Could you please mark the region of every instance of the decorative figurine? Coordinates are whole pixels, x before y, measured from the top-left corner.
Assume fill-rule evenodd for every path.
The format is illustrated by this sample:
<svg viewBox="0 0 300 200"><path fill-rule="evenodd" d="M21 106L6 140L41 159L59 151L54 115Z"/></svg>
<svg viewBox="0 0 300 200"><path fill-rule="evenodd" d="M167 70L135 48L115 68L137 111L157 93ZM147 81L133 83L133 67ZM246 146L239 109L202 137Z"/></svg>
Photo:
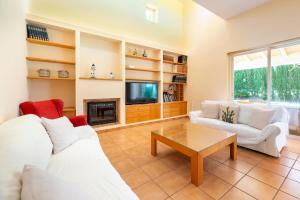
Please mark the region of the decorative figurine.
<svg viewBox="0 0 300 200"><path fill-rule="evenodd" d="M91 70L90 73L90 77L92 78L96 78L95 71L96 73L96 68L95 64L92 64L90 70Z"/></svg>
<svg viewBox="0 0 300 200"><path fill-rule="evenodd" d="M132 55L137 56L138 54L137 48L136 50L135 48L132 54Z"/></svg>
<svg viewBox="0 0 300 200"><path fill-rule="evenodd" d="M144 48L144 51L142 55L144 57L148 57L146 50Z"/></svg>
<svg viewBox="0 0 300 200"><path fill-rule="evenodd" d="M111 71L109 75L111 79L114 79L115 77L114 73L112 72Z"/></svg>

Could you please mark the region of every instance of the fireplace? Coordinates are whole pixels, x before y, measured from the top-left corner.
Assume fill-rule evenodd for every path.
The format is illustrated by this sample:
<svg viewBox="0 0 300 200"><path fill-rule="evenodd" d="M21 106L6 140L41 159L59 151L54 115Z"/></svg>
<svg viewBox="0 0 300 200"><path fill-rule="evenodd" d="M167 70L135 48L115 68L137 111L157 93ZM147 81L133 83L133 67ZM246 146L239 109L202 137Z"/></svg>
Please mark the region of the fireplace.
<svg viewBox="0 0 300 200"><path fill-rule="evenodd" d="M99 125L109 124L112 123L116 123L118 119L116 118L118 117L117 114L118 107L117 102L116 100L111 100L107 101L103 100L99 100L99 101L94 100L92 101L87 101L86 104L87 107L86 112L88 120L88 124L92 126Z"/></svg>

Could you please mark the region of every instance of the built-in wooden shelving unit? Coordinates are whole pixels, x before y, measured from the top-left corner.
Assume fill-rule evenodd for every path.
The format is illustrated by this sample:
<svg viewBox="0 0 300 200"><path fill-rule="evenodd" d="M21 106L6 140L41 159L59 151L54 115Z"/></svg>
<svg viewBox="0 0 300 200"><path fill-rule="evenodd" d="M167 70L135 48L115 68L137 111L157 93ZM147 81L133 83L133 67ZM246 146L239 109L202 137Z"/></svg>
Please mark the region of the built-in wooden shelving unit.
<svg viewBox="0 0 300 200"><path fill-rule="evenodd" d="M33 101L37 101L58 98L62 99L66 107L63 112L70 117L75 115L75 109L76 105L75 100L75 58L75 31L70 29L60 27L34 21L28 20L27 23L32 24L46 28L49 36L49 41L30 38L26 38L27 44L28 56L26 57L28 70L27 80L28 78L29 99ZM50 71L50 77L41 77L38 71L41 69ZM67 71L68 75L68 78L58 78L58 71Z"/></svg>
<svg viewBox="0 0 300 200"><path fill-rule="evenodd" d="M127 58L131 58L143 60L156 62L160 62L160 59L153 58L140 56L132 55L127 54L126 56Z"/></svg>
<svg viewBox="0 0 300 200"><path fill-rule="evenodd" d="M27 60L30 61L42 62L55 63L62 64L75 65L75 62L66 61L62 60L58 60L45 58L31 57L26 57Z"/></svg>
<svg viewBox="0 0 300 200"><path fill-rule="evenodd" d="M84 80L96 80L111 81L122 81L122 79L120 78L113 78L115 79L108 78L104 78L98 77L94 78L88 77L79 77L79 79Z"/></svg>
<svg viewBox="0 0 300 200"><path fill-rule="evenodd" d="M174 117L174 116L185 115L187 112L187 102L185 99L185 91L186 83L184 82L175 82L174 79L178 78L179 81L187 77L187 63L180 61L186 60L184 55L167 51L163 51L163 57L169 60L163 60L163 97L164 101L163 106L163 118Z"/></svg>
<svg viewBox="0 0 300 200"><path fill-rule="evenodd" d="M37 25L46 28L49 36L49 41L44 41L26 37L28 54L27 56L29 99L35 101L56 98L62 99L65 103L64 114L69 117L79 114L86 114L85 100L111 99L115 98L119 99L119 103L118 116L120 116L120 126L126 124L186 115L187 111L187 103L185 95L187 84L182 82L173 82L173 76L187 76L187 65L177 58L183 54L164 50L159 47L150 46L140 43L131 42L124 39L102 34L96 31L92 31L83 27L67 26L63 23L49 21L35 17L28 18L26 23ZM147 82L156 83L158 87L158 103L132 105L125 105L126 82ZM172 88L175 88L176 101L164 102L163 93ZM50 77L40 77L41 69L50 71ZM68 70L69 74L69 78L58 78L58 74ZM91 66L96 66L95 74L96 78L91 78ZM174 56L174 60L170 59L164 55ZM116 77L111 80L110 76Z"/></svg>
<svg viewBox="0 0 300 200"><path fill-rule="evenodd" d="M52 46L57 47L69 49L75 49L75 46L73 45L69 45L61 43L54 42L48 41L39 40L31 38L27 38L26 40L31 43L42 45L48 46Z"/></svg>

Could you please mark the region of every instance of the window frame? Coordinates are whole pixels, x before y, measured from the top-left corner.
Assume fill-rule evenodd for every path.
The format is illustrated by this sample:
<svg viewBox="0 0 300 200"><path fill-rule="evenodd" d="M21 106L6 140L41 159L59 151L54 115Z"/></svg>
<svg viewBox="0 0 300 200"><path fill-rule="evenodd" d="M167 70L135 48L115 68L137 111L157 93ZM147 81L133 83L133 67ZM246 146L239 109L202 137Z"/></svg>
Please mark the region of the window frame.
<svg viewBox="0 0 300 200"><path fill-rule="evenodd" d="M159 11L157 7L149 4L148 3L145 7L145 17L146 21L148 21L152 23L157 24L159 20ZM153 15L154 19L155 20L152 20L148 19L147 14L148 10L149 11L151 10L153 12L154 16Z"/></svg>
<svg viewBox="0 0 300 200"><path fill-rule="evenodd" d="M297 38L289 40L274 43L260 47L247 50L237 51L228 53L229 59L229 87L230 97L232 101L238 101L238 100L234 98L234 57L238 56L245 55L262 51L267 51L267 66L268 70L267 85L267 100L261 100L260 102L276 104L282 104L287 105L293 107L297 106L296 107L300 108L300 101L299 103L287 102L273 102L272 99L272 61L271 54L272 50L280 48L289 47L295 45L300 45L300 38ZM251 100L248 101L252 102Z"/></svg>

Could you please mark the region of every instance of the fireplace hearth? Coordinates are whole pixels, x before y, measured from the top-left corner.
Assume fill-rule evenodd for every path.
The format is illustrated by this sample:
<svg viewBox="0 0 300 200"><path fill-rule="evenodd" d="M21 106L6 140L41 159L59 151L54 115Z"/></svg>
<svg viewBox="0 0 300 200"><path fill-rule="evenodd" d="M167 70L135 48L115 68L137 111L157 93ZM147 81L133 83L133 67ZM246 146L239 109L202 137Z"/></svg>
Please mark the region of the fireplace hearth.
<svg viewBox="0 0 300 200"><path fill-rule="evenodd" d="M106 124L115 123L117 122L117 101L106 101L100 100L102 101L94 101L88 102L86 103L87 107L87 112L88 124L92 126L98 125L102 125Z"/></svg>

